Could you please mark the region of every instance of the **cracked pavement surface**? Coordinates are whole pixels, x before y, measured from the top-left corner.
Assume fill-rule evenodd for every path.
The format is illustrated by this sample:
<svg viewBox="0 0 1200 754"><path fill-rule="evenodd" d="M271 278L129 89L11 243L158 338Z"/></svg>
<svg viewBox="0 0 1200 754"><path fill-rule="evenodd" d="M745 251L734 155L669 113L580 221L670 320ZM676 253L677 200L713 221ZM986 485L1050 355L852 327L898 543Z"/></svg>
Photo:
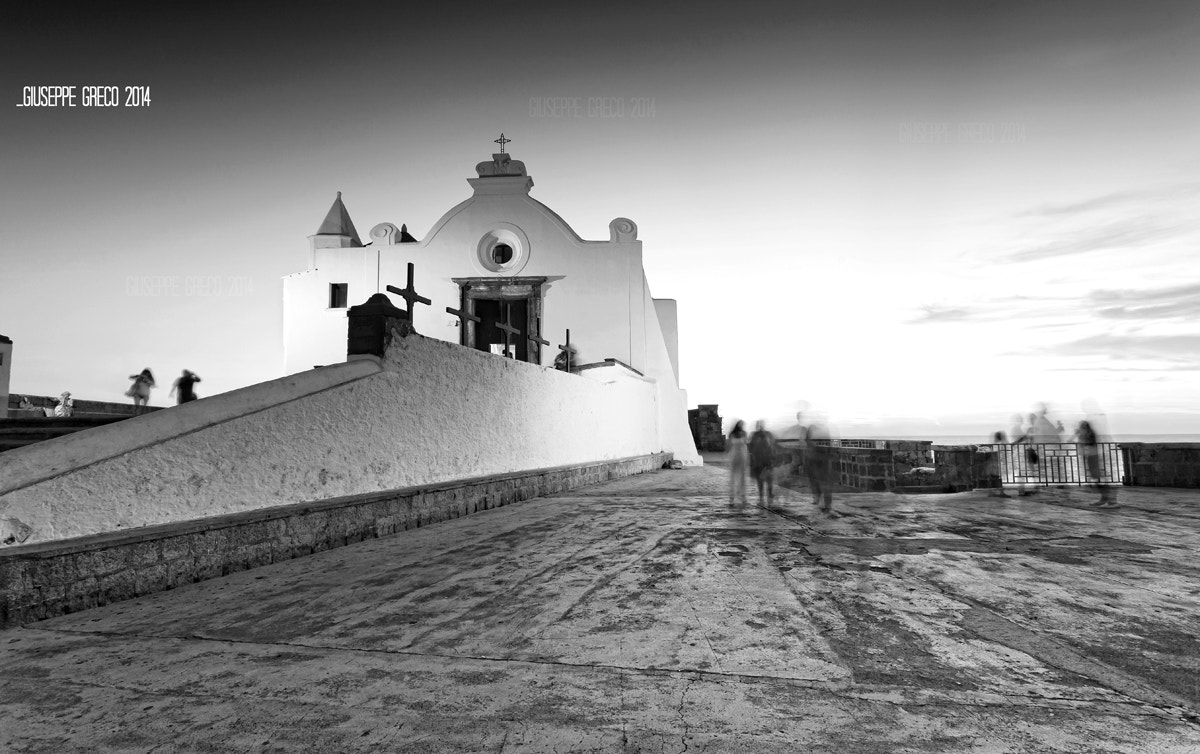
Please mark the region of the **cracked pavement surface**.
<svg viewBox="0 0 1200 754"><path fill-rule="evenodd" d="M728 505L726 470L714 465L616 480L133 600L0 632L0 752L126 751L731 752L1200 752L1200 562L1200 490L1124 488L1118 510L1090 509L1094 492L1055 488L1032 496L848 494L836 496L837 517L819 516L803 490L784 490L772 507Z"/></svg>

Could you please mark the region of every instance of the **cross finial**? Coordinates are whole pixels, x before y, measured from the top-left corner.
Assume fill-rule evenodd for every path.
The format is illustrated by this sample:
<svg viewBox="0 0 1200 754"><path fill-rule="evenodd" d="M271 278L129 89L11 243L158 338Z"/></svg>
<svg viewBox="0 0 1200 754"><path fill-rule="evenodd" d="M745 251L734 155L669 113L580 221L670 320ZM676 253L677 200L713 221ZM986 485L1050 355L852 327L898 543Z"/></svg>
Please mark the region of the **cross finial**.
<svg viewBox="0 0 1200 754"><path fill-rule="evenodd" d="M506 136L502 132L499 138L493 142L500 145L500 152L501 154L505 153L505 145L512 141L504 137Z"/></svg>
<svg viewBox="0 0 1200 754"><path fill-rule="evenodd" d="M410 262L407 265L407 286L403 290L389 284L386 288L387 291L398 295L406 300L410 325L413 321L413 303L416 302L431 305L431 300L417 294L414 288L414 264Z"/></svg>

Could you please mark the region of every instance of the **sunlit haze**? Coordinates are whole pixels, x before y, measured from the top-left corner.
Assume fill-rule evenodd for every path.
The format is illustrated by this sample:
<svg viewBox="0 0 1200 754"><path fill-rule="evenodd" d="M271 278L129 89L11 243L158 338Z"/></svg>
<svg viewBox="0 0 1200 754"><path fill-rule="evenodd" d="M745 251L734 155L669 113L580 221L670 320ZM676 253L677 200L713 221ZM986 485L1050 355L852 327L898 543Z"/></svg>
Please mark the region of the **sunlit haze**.
<svg viewBox="0 0 1200 754"><path fill-rule="evenodd" d="M379 222L405 223L418 239L471 191L466 182L502 131L536 183L531 195L557 212L585 239L606 240L614 216L636 220L653 296L678 300L681 374L691 405L717 403L723 416L787 426L802 401L827 415L843 436L986 434L1041 401L1070 425L1090 396L1107 412L1114 433L1200 433L1200 86L1200 6L1193 2L941 3L626 4L496 3L382 12L335 3L309 16L296 11L97 9L69 17L34 5L5 12L0 221L0 333L15 341L11 392L126 402L127 376L149 366L159 379L151 403L165 406L170 383L185 367L202 375L201 397L281 376L282 277L306 268L308 243L339 190L360 234ZM20 107L25 86L148 86L152 102L144 107Z"/></svg>

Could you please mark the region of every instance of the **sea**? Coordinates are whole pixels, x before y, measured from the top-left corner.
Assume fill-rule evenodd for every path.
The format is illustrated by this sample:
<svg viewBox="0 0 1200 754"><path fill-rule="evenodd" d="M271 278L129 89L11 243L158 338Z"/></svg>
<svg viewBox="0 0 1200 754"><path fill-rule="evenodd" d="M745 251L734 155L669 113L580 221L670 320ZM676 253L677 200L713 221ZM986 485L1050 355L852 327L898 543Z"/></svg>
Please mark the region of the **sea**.
<svg viewBox="0 0 1200 754"><path fill-rule="evenodd" d="M852 439L899 440L930 441L939 445L967 445L988 444L987 434L981 435L973 434L971 435L937 435L915 436L872 436L856 437ZM1108 442L1175 443L1200 443L1200 434L1119 434L1104 440Z"/></svg>

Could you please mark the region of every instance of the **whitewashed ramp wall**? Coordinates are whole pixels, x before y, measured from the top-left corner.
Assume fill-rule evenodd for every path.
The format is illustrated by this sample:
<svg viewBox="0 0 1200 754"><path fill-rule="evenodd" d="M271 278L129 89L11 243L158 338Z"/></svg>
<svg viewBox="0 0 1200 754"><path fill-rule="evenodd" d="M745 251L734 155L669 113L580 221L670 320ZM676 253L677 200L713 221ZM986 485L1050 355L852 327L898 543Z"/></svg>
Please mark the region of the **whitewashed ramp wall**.
<svg viewBox="0 0 1200 754"><path fill-rule="evenodd" d="M383 360L351 362L302 373L28 447L0 455L0 518L23 523L33 530L26 544L350 495L480 476L638 456L661 450L658 397L654 381L570 374L495 356L417 335L395 339Z"/></svg>

